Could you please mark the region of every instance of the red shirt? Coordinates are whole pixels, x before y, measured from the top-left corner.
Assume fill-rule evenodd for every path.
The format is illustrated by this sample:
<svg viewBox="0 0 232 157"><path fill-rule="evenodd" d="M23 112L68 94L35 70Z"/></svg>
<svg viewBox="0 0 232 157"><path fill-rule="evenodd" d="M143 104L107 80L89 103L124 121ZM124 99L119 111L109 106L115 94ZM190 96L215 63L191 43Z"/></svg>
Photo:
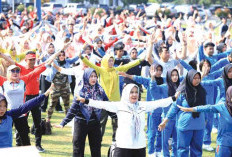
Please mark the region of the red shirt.
<svg viewBox="0 0 232 157"><path fill-rule="evenodd" d="M26 90L25 94L28 95L35 95L39 94L39 82L40 74L47 68L43 65L45 64L42 64L38 66L36 66L32 69L27 68L17 63L15 63L15 65L21 68L20 74L21 74L20 80L21 79L25 82L26 86ZM29 74L34 74L29 78L28 80L28 75L31 75ZM27 82L25 81L25 77L27 78Z"/></svg>

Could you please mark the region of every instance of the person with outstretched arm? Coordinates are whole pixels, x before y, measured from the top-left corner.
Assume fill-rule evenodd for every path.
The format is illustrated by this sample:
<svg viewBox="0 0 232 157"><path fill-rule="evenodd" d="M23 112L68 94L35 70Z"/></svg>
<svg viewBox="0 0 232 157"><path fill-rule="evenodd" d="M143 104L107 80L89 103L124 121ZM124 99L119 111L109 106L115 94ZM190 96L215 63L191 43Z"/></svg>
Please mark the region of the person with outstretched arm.
<svg viewBox="0 0 232 157"><path fill-rule="evenodd" d="M8 106L8 102L5 96L1 94L0 95L0 136L0 148L3 148L12 147L12 140L13 142L12 135L12 127L13 119L17 118L31 110L35 107L39 106L44 99L48 96L52 88L50 87L45 93L34 98L28 101L19 107L11 110L7 111Z"/></svg>
<svg viewBox="0 0 232 157"><path fill-rule="evenodd" d="M198 113L203 112L207 112L220 113L219 122L219 127L217 139L217 143L215 155L217 157L221 157L232 156L232 142L231 144L232 138L232 86L229 86L226 93L226 100L219 103L215 105L211 105L211 104L203 106L190 107L185 107L177 105L181 111L184 111L185 113L190 112Z"/></svg>
<svg viewBox="0 0 232 157"><path fill-rule="evenodd" d="M118 126L116 136L116 148L114 153L114 157L120 157L124 156L129 157L146 157L146 139L144 130L145 126L145 112L149 112L160 107L166 107L170 105L179 95L179 93L176 93L175 96L169 97L165 99L162 99L154 101L138 101L139 94L139 87L134 84L129 84L124 87L122 95L121 101L115 102L99 101L90 99L86 99L78 96L78 100L88 106L106 110L112 112L116 112L118 119Z"/></svg>

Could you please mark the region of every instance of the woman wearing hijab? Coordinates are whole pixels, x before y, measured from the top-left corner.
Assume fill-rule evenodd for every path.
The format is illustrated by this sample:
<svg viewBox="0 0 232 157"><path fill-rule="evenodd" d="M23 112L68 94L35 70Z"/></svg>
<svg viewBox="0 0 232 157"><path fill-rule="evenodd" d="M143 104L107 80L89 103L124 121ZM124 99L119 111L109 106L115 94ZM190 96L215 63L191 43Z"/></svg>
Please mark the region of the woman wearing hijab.
<svg viewBox="0 0 232 157"><path fill-rule="evenodd" d="M12 127L13 119L17 119L18 118L23 114L25 114L35 107L39 106L44 99L48 96L51 90L51 86L45 93L34 98L28 101L19 107L14 109L8 110L7 111L8 105L9 102L8 102L6 97L4 95L0 94L0 135L0 148L3 148L12 147L12 140L13 142L12 135Z"/></svg>
<svg viewBox="0 0 232 157"><path fill-rule="evenodd" d="M219 78L213 81L215 86L216 86L220 87L218 88L218 92L217 101L215 102L219 103L221 101L225 100L226 95L225 94L228 88L228 87L232 85L232 64L227 64L224 68L222 74L222 78Z"/></svg>
<svg viewBox="0 0 232 157"><path fill-rule="evenodd" d="M201 61L199 65L199 68L202 74L203 80L202 78L202 82L204 82L210 80L214 80L221 76L221 74L223 70L223 68L213 72L211 70L211 64L209 60L205 59ZM211 144L211 133L213 125L214 115L214 113L205 113L206 122L206 126L204 136L204 140L203 149L207 150L208 151L213 151L214 149L210 146ZM217 86L216 82L215 84L203 85L206 91L210 91L211 92L207 92L206 99L206 104L211 104L213 105L217 103ZM182 60L180 60L180 63L188 70L193 69L191 68L192 67Z"/></svg>
<svg viewBox="0 0 232 157"><path fill-rule="evenodd" d="M100 74L100 83L104 90L106 94L110 101L119 101L120 99L119 81L119 77L118 72L121 71L125 72L129 70L131 68L135 66L140 64L142 60L137 60L121 66L115 67L114 66L114 62L115 60L113 56L109 54L106 54L103 58L101 62L101 67L97 66L93 63L92 63L86 58L82 56L80 56L80 57L84 64L96 70L97 73ZM104 135L105 127L107 120L108 115L107 114L103 112L102 115L102 123L101 121L102 129L102 136ZM115 136L117 125L117 120L115 119L112 120L113 124L113 141L115 141Z"/></svg>
<svg viewBox="0 0 232 157"><path fill-rule="evenodd" d="M55 47L53 43L47 43L46 45L45 52L42 53L40 57L40 59L43 63L44 62L51 56L55 53ZM46 78L50 72L50 71L49 67L48 69L44 71L41 75L40 83L41 87L41 93L43 93L50 87L51 83L46 80ZM46 112L48 102L48 98L50 97L48 97L42 102L41 107L42 112Z"/></svg>
<svg viewBox="0 0 232 157"><path fill-rule="evenodd" d="M159 107L167 107L178 97L178 93L175 96L160 100L152 101L138 101L139 93L138 95L139 90L138 86L134 84L129 84L124 87L121 100L122 101L116 102L97 101L90 99L86 99L79 97L78 99L83 103L88 104L88 106L104 109L111 112L116 112L118 119L118 126L116 136L116 144L117 146L115 150L114 157L145 157L146 153L146 139L144 130L145 124L145 112L149 112Z"/></svg>
<svg viewBox="0 0 232 157"><path fill-rule="evenodd" d="M162 109L160 108L157 109L152 111L148 113L147 120L147 127L148 147L148 155L150 156L154 156L154 154L157 156L161 156L162 144L161 133L162 132L158 131L158 126L161 122L162 118L161 120ZM154 92L151 91L152 86L150 86L150 84L154 78L157 83L157 85L161 85L162 84L166 81L165 78L161 77L163 69L163 67L161 65L157 64L152 64L150 68L150 74L151 78L146 78L141 76L131 75L124 73L119 73L124 77L129 78L142 85L146 88L147 92L146 99L146 101L152 101L164 98L161 90L159 89L158 89ZM154 74L155 72L155 75L151 75Z"/></svg>
<svg viewBox="0 0 232 157"><path fill-rule="evenodd" d="M215 156L217 157L221 157L232 156L232 142L231 144L232 138L232 86L229 86L226 93L226 100L224 101L222 101L216 105L211 105L199 106L188 108L180 106L177 107L181 108L179 109L185 112L207 112L220 113L219 122L219 127L217 139L217 143Z"/></svg>
<svg viewBox="0 0 232 157"><path fill-rule="evenodd" d="M51 118L54 110L59 101L59 99L61 96L64 103L65 113L67 114L69 108L70 94L70 84L72 81L71 77L70 75L66 75L59 72L53 67L51 67L50 73L47 75L46 80L49 82L54 84L53 91L51 95L51 102L49 107L47 116L47 120L50 121ZM65 68L69 68L71 65L72 64L77 61L79 57L77 56L70 59L66 59L65 56L65 52L63 51L61 51L54 64L58 64L58 66Z"/></svg>
<svg viewBox="0 0 232 157"><path fill-rule="evenodd" d="M189 156L189 146L190 148L190 156L195 156L199 157L202 156L202 148L204 132L205 123L205 119L204 114L201 114L197 112L195 113L185 113L181 111L180 110L177 106L176 104L185 107L193 107L206 104L206 92L205 90L200 83L201 83L201 74L195 70L190 70L187 74L185 79L182 82L178 88L177 91L181 92L181 96L180 96L175 104L173 104L167 114L165 119L163 121L159 126L159 129L162 130L166 127L165 126L169 120L175 118L176 114L177 116L177 126L176 124L177 130L177 139L178 137L177 146L177 156L180 157L185 157Z"/></svg>
<svg viewBox="0 0 232 157"><path fill-rule="evenodd" d="M165 98L169 96L174 96L179 85L181 80L184 79L179 77L179 73L177 69L172 69L167 72L166 79L166 83L161 85L158 84L155 80L151 81L150 85L151 93L157 93L158 91L162 91L160 92L163 98ZM174 118L172 119L170 119L162 133L162 140L163 156L166 157L170 157L169 146L168 140L172 137L173 138L172 147L172 156L177 156L177 143L176 124L176 119ZM165 107L167 108L163 108L163 118L165 118L170 107ZM151 74L154 75L155 75L155 73Z"/></svg>
<svg viewBox="0 0 232 157"><path fill-rule="evenodd" d="M90 146L91 154L92 157L101 157L101 128L100 124L101 110L96 108L84 105L82 102L78 101L76 97L74 97L73 103L68 113L61 123L59 127L63 127L75 117L74 125L73 148L73 157L84 157L84 153L86 136L88 135L89 142ZM88 68L84 70L83 81L82 79L83 82L78 85L80 90L78 93L80 96L86 99L91 99L95 100L108 101L108 99L103 89L99 84L97 80L97 74L95 70L91 68Z"/></svg>
<svg viewBox="0 0 232 157"><path fill-rule="evenodd" d="M48 43L46 46L46 51L41 54L40 59L43 63L44 62L51 56L55 54L59 54L61 51L66 49L71 43L71 41L63 45L63 48L60 50L56 49L54 44L52 43ZM48 69L44 71L41 75L40 83L41 85L41 92L43 93L50 87L51 83L47 80L47 76L48 78L51 72L51 70L49 67ZM42 112L46 112L48 101L48 96L43 102L41 106L41 108Z"/></svg>

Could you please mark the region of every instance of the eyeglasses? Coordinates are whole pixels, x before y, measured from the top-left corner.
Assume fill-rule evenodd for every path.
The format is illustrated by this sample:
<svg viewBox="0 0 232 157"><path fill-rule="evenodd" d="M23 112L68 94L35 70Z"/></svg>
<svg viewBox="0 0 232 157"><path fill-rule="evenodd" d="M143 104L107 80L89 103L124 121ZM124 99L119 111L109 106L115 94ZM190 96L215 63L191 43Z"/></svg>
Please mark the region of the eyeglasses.
<svg viewBox="0 0 232 157"><path fill-rule="evenodd" d="M66 56L64 54L60 54L59 56Z"/></svg>
<svg viewBox="0 0 232 157"><path fill-rule="evenodd" d="M20 73L20 70L18 69L13 69L12 68L11 73L18 73L16 74Z"/></svg>

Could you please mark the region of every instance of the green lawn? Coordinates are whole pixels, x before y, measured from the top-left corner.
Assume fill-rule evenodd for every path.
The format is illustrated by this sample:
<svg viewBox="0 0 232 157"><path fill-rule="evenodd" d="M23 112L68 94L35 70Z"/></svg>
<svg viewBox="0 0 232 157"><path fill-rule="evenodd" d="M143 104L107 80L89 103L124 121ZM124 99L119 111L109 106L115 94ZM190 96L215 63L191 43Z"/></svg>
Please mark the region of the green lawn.
<svg viewBox="0 0 232 157"><path fill-rule="evenodd" d="M67 126L65 128L61 129L57 128L53 128L52 131L52 135L44 135L42 139L42 147L47 150L43 153L41 153L41 157L71 157L72 155L72 132L71 127ZM102 157L107 157L107 155L108 149L111 143L112 137L111 120L108 120L105 134L103 139L102 146ZM54 112L51 122L53 124L59 124L64 117L65 117L64 113L60 113ZM85 150L85 157L91 157L88 142L88 138L87 140ZM204 157L214 157L214 152L212 153L204 151L203 156ZM212 134L213 139L212 140L212 145L215 149L216 145L216 134ZM34 145L35 140L34 135L30 134L31 140L32 145ZM29 117L29 124L31 127L32 123L32 119L30 115ZM44 114L43 112L42 117L46 117L46 116L45 112ZM145 93L142 94L143 100L144 100ZM13 144L15 147L15 140L14 138L14 144Z"/></svg>
<svg viewBox="0 0 232 157"><path fill-rule="evenodd" d="M53 128L52 132L53 131L52 135L44 135L42 141L43 148L47 150L45 151L47 152L41 153L42 157L70 157L72 154L72 140L71 127L67 126L63 129ZM111 143L111 135L112 135L110 119L107 124L106 132L103 140L102 147L102 157L107 157L107 153L109 146ZM52 118L52 123L54 123L59 124L62 118L64 118L64 114L62 113L57 113L55 112L53 117ZM87 140L85 152L85 156L87 157L91 157L88 142L88 140ZM214 157L214 153L210 153L205 151L204 150L203 157ZM216 136L217 135L213 134L213 145L214 149L216 147L215 142ZM32 145L34 145L34 135L30 135L31 139ZM30 127L31 125L31 116L30 118ZM45 114L43 114L43 117L45 117Z"/></svg>

